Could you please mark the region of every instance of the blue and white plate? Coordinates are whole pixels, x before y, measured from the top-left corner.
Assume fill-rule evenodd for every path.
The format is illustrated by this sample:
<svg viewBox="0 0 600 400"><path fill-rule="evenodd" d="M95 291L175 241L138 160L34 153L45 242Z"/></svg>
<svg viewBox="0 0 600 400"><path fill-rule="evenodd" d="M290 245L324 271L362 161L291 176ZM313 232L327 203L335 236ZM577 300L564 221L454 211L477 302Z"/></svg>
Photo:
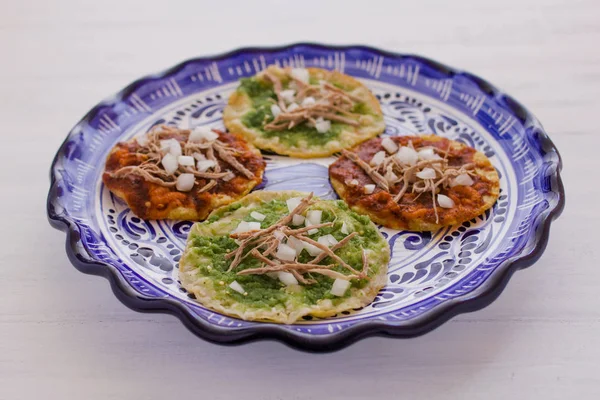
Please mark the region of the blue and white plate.
<svg viewBox="0 0 600 400"><path fill-rule="evenodd" d="M541 254L547 242L551 221L558 216L564 206L564 192L560 177L561 162L558 152L536 118L516 101L478 77L418 56L396 54L361 46L337 47L309 44L298 44L277 48L248 48L217 56L189 60L159 74L140 79L112 97L97 105L74 127L59 150L51 168L51 185L47 204L50 223L67 232L67 254L74 265L83 272L107 277L117 297L130 307L142 311L175 313L197 336L219 343L234 343L271 337L306 350L335 350L370 334L409 337L425 333L458 313L485 307L498 295L514 271L532 264ZM125 203L111 195L101 182L104 161L113 144L143 133L155 124L164 123L186 128L201 125L222 128L222 111L239 78L253 75L270 64L337 69L362 80L381 101L387 127L384 135L408 135L432 133L462 142L486 154L501 175L501 194L493 209L468 222L429 234L381 228L392 249L387 285L370 306L323 320L308 318L294 325L247 322L211 311L196 302L178 283L177 268L191 222L144 221L132 214ZM328 179L327 167L334 158L303 160L265 154L267 168L261 190L299 189L327 198L336 198Z"/></svg>

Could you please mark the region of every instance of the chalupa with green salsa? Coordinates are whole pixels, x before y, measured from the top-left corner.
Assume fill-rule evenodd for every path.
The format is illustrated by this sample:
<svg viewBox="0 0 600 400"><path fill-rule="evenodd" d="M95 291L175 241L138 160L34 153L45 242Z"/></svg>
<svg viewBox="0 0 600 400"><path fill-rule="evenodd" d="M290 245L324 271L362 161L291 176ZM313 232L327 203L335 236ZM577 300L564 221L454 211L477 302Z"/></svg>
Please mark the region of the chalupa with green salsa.
<svg viewBox="0 0 600 400"><path fill-rule="evenodd" d="M325 157L346 148L354 146L383 132L385 128L382 111L376 98L365 86L355 79L339 72L315 68L281 68L277 66L270 66L253 77L242 79L239 88L230 96L223 118L225 125L229 130L243 135L258 148L272 151L278 154L302 158Z"/></svg>
<svg viewBox="0 0 600 400"><path fill-rule="evenodd" d="M274 192L261 191L252 193L238 201L214 211L205 222L194 224L190 232L185 252L180 262L179 274L182 286L196 297L197 301L218 312L247 320L292 323L304 316L328 317L347 310L363 307L373 301L378 292L385 284L390 251L388 244L368 217L354 213L341 201L317 199L311 194L292 191Z"/></svg>

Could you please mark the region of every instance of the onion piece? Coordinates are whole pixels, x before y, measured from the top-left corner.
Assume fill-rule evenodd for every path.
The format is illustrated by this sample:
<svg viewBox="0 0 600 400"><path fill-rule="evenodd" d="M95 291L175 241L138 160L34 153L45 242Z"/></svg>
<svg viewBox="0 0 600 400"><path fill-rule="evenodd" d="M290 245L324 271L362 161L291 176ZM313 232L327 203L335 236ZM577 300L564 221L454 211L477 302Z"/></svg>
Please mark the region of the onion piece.
<svg viewBox="0 0 600 400"><path fill-rule="evenodd" d="M261 225L260 222L249 222L249 227L251 231L254 230L259 230L261 229Z"/></svg>
<svg viewBox="0 0 600 400"><path fill-rule="evenodd" d="M274 104L271 105L271 110L273 117L277 117L281 112L282 111L280 107L278 105Z"/></svg>
<svg viewBox="0 0 600 400"><path fill-rule="evenodd" d="M242 233L251 231L255 230L259 230L261 229L260 224L259 222L251 222L241 221L236 228L232 233Z"/></svg>
<svg viewBox="0 0 600 400"><path fill-rule="evenodd" d="M337 239L332 235L331 234L327 234L318 238L317 242L328 247L330 247L338 243Z"/></svg>
<svg viewBox="0 0 600 400"><path fill-rule="evenodd" d="M382 140L381 144L384 149L389 153L392 154L397 152L399 148L397 144L390 138L386 137Z"/></svg>
<svg viewBox="0 0 600 400"><path fill-rule="evenodd" d="M273 236L276 238L281 241L285 239L286 237L286 235L280 230L276 230L273 232Z"/></svg>
<svg viewBox="0 0 600 400"><path fill-rule="evenodd" d="M436 172L434 169L427 167L425 168L423 168L420 172L416 173L416 176L421 179L435 179L436 177Z"/></svg>
<svg viewBox="0 0 600 400"><path fill-rule="evenodd" d="M289 89L288 90L284 90L280 92L280 95L282 99L288 103L292 103L294 100L295 94L295 90Z"/></svg>
<svg viewBox="0 0 600 400"><path fill-rule="evenodd" d="M306 221L306 226L315 225L321 224L322 216L322 210L311 210L307 212Z"/></svg>
<svg viewBox="0 0 600 400"><path fill-rule="evenodd" d="M288 206L288 211L291 213L301 202L302 198L300 197L294 197L296 198L291 198L286 200L287 208Z"/></svg>
<svg viewBox="0 0 600 400"><path fill-rule="evenodd" d="M188 142L199 142L206 141L211 142L217 139L219 135L206 126L197 127L193 129L188 138Z"/></svg>
<svg viewBox="0 0 600 400"><path fill-rule="evenodd" d="M295 250L298 257L304 248L304 242L292 236L290 236L287 241L287 245Z"/></svg>
<svg viewBox="0 0 600 400"><path fill-rule="evenodd" d="M193 158L198 161L205 160L206 160L206 156L205 158L204 154L198 152L194 152L192 155Z"/></svg>
<svg viewBox="0 0 600 400"><path fill-rule="evenodd" d="M334 282L330 291L333 295L340 297L344 295L350 286L351 282L347 280L336 278Z"/></svg>
<svg viewBox="0 0 600 400"><path fill-rule="evenodd" d="M191 156L185 156L181 155L179 156L178 157L178 164L181 166L194 166L195 162L194 158Z"/></svg>
<svg viewBox="0 0 600 400"><path fill-rule="evenodd" d="M228 170L227 169L227 174L225 176L221 177L221 181L222 180L226 182L230 181L231 179L235 178L235 174L232 171Z"/></svg>
<svg viewBox="0 0 600 400"><path fill-rule="evenodd" d="M464 173L457 176L457 177L450 181L450 187L461 186L469 186L473 185L474 181L473 180L469 174Z"/></svg>
<svg viewBox="0 0 600 400"><path fill-rule="evenodd" d="M385 151L379 151L373 156L370 162L371 165L374 166L379 166L384 160L386 156L386 155Z"/></svg>
<svg viewBox="0 0 600 400"><path fill-rule="evenodd" d="M189 173L183 173L177 177L176 184L176 189L179 191L185 192L190 191L193 187L195 183L195 178L193 174Z"/></svg>
<svg viewBox="0 0 600 400"><path fill-rule="evenodd" d="M375 185L373 184L369 184L364 186L364 193L367 194L371 194L373 193L375 189Z"/></svg>
<svg viewBox="0 0 600 400"><path fill-rule="evenodd" d="M288 106L287 111L290 112L291 112L301 107L297 104L298 103L293 102Z"/></svg>
<svg viewBox="0 0 600 400"><path fill-rule="evenodd" d="M340 227L340 232L346 235L348 235L350 232L346 223L347 222L343 222L341 228Z"/></svg>
<svg viewBox="0 0 600 400"><path fill-rule="evenodd" d="M314 105L316 102L316 100L312 97L309 96L309 97L304 98L302 102L301 101L301 106L305 107L306 106Z"/></svg>
<svg viewBox="0 0 600 400"><path fill-rule="evenodd" d="M163 153L168 153L170 148L171 140L173 139L164 139L166 140L161 140L159 141L160 147L160 151Z"/></svg>
<svg viewBox="0 0 600 400"><path fill-rule="evenodd" d="M198 171L203 172L207 171L207 170L216 166L216 162L212 160L201 160L197 162L197 167Z"/></svg>
<svg viewBox="0 0 600 400"><path fill-rule="evenodd" d="M148 136L145 134L136 137L136 141L139 145L143 147L147 145L149 142Z"/></svg>
<svg viewBox="0 0 600 400"><path fill-rule="evenodd" d="M358 186L359 182L357 179L352 179L351 181L350 179L349 185L352 186Z"/></svg>
<svg viewBox="0 0 600 400"><path fill-rule="evenodd" d="M297 226L302 225L305 221L305 217L301 215L297 214L296 213L293 217L292 221L292 225Z"/></svg>
<svg viewBox="0 0 600 400"><path fill-rule="evenodd" d="M161 152L165 153L169 153L176 157L180 156L182 154L181 147L179 141L173 138L169 139L163 140L160 141L160 148Z"/></svg>
<svg viewBox="0 0 600 400"><path fill-rule="evenodd" d="M412 166L416 164L418 160L418 153L413 149L409 147L401 147L395 155L395 157L400 163Z"/></svg>
<svg viewBox="0 0 600 400"><path fill-rule="evenodd" d="M421 160L431 160L440 159L441 157L437 154L434 152L433 148L424 148L420 150L419 150L417 154L418 154L418 158Z"/></svg>
<svg viewBox="0 0 600 400"><path fill-rule="evenodd" d="M331 128L331 123L329 120L325 120L321 117L319 117L316 121L315 125L315 129L320 133L324 133L328 132Z"/></svg>
<svg viewBox="0 0 600 400"><path fill-rule="evenodd" d="M388 182L389 183L396 182L394 181L398 180L398 177L393 171L389 170L388 170L384 176L384 177Z"/></svg>
<svg viewBox="0 0 600 400"><path fill-rule="evenodd" d="M303 68L292 68L290 74L292 77L300 81L305 83L309 83L309 72L307 69Z"/></svg>
<svg viewBox="0 0 600 400"><path fill-rule="evenodd" d="M287 272L283 271L278 271L277 276L281 282L287 286L293 285L297 285L299 283L298 282L292 273Z"/></svg>
<svg viewBox="0 0 600 400"><path fill-rule="evenodd" d="M277 257L283 260L288 261L294 261L296 257L296 250L286 244L280 243L277 249L276 256Z"/></svg>
<svg viewBox="0 0 600 400"><path fill-rule="evenodd" d="M311 244L304 242L303 244L304 248L310 255L314 257L317 256L323 252L321 249Z"/></svg>
<svg viewBox="0 0 600 400"><path fill-rule="evenodd" d="M242 286L236 281L233 281L229 286L231 289L241 294L245 294L246 293Z"/></svg>
<svg viewBox="0 0 600 400"><path fill-rule="evenodd" d="M267 217L264 214L254 211L250 213L250 216L255 219L259 221L265 221L263 220Z"/></svg>
<svg viewBox="0 0 600 400"><path fill-rule="evenodd" d="M178 164L177 157L171 154L172 153L168 153L162 158L161 163L163 167L168 174L172 174L177 170L179 166Z"/></svg>
<svg viewBox="0 0 600 400"><path fill-rule="evenodd" d="M449 197L445 195L441 194L437 194L437 201L440 207L447 208L453 208L455 204L453 200Z"/></svg>
<svg viewBox="0 0 600 400"><path fill-rule="evenodd" d="M169 149L169 153L176 157L178 157L182 155L182 150L181 145L178 140L172 139L171 140L171 141Z"/></svg>

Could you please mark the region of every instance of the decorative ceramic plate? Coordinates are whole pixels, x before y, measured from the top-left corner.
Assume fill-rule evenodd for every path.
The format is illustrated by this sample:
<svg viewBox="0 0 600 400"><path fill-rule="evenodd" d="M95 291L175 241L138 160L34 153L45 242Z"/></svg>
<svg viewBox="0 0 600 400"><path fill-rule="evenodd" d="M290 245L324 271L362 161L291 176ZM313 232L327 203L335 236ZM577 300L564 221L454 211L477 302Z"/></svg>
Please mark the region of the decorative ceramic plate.
<svg viewBox="0 0 600 400"><path fill-rule="evenodd" d="M97 105L74 127L59 150L51 168L51 185L47 206L51 224L67 232L67 254L74 265L83 272L109 277L114 293L129 307L141 311L174 313L199 337L219 343L237 343L257 339L278 339L301 349L326 351L340 348L362 337L374 334L407 337L423 334L460 312L476 310L490 303L503 288L514 271L534 263L546 246L551 221L563 210L564 193L559 174L561 167L560 155L536 118L510 97L478 77L418 56L395 54L363 46L335 47L312 44L299 44L276 48L246 48L222 55L189 60L162 73L140 79L112 97ZM492 210L461 225L430 233L380 229L392 248L387 285L369 306L322 320L308 318L292 325L248 322L219 314L200 305L178 283L177 268L191 222L141 220L131 213L125 203L110 194L100 181L106 155L115 143L143 133L155 124L164 123L186 128L202 125L223 128L221 117L226 101L241 77L253 75L270 64L337 69L363 81L381 101L387 127L383 135L407 135L433 133L468 144L487 155L501 175L501 195ZM327 167L335 158L303 160L265 154L267 165L264 182L257 190L300 189L328 199L337 197L329 183Z"/></svg>

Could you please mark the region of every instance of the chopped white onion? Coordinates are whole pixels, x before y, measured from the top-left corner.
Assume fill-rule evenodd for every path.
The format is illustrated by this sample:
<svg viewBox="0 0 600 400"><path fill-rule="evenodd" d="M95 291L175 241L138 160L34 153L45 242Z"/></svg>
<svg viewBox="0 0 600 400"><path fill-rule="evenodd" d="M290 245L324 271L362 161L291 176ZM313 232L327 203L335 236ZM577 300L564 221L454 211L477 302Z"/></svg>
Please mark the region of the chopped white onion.
<svg viewBox="0 0 600 400"><path fill-rule="evenodd" d="M201 153L196 152L192 154L192 156L193 158L198 161L202 160L206 160L206 157Z"/></svg>
<svg viewBox="0 0 600 400"><path fill-rule="evenodd" d="M451 208L455 206L454 202L451 198L447 196L442 194L438 194L437 197L438 205L439 203L440 207L447 208Z"/></svg>
<svg viewBox="0 0 600 400"><path fill-rule="evenodd" d="M191 156L185 156L181 155L179 156L178 157L178 164L181 166L194 166L195 162L194 158Z"/></svg>
<svg viewBox="0 0 600 400"><path fill-rule="evenodd" d="M188 138L188 142L197 142L208 141L210 142L215 140L220 136L209 128L204 126L202 127L196 127L190 134Z"/></svg>
<svg viewBox="0 0 600 400"><path fill-rule="evenodd" d="M250 216L255 219L259 221L265 221L263 220L267 217L264 214L254 211L250 213Z"/></svg>
<svg viewBox="0 0 600 400"><path fill-rule="evenodd" d="M273 236L276 238L281 241L285 239L286 237L286 235L280 230L276 230L273 232Z"/></svg>
<svg viewBox="0 0 600 400"><path fill-rule="evenodd" d="M281 109L278 105L274 104L272 105L271 106L271 110L273 117L276 117L280 114L282 110Z"/></svg>
<svg viewBox="0 0 600 400"><path fill-rule="evenodd" d="M330 234L329 234L319 237L317 241L321 244L326 246L329 247L330 247L338 243L337 239L332 235Z"/></svg>
<svg viewBox="0 0 600 400"><path fill-rule="evenodd" d="M308 243L304 243L304 248L310 255L314 257L317 256L323 252L321 249L313 245Z"/></svg>
<svg viewBox="0 0 600 400"><path fill-rule="evenodd" d="M148 144L149 140L147 135L145 134L137 137L136 138L137 143L141 146L145 146Z"/></svg>
<svg viewBox="0 0 600 400"><path fill-rule="evenodd" d="M244 294L245 292L245 291L241 285L236 281L233 281L229 286L231 289L241 294Z"/></svg>
<svg viewBox="0 0 600 400"><path fill-rule="evenodd" d="M292 273L287 272L283 271L281 271L276 274L281 282L288 286L292 285L296 285L299 283L298 282Z"/></svg>
<svg viewBox="0 0 600 400"><path fill-rule="evenodd" d="M386 155L385 151L379 151L373 156L370 162L371 165L375 166L379 166L384 160L386 156Z"/></svg>
<svg viewBox="0 0 600 400"><path fill-rule="evenodd" d="M340 297L344 295L350 286L351 282L347 280L336 278L334 282L330 291L333 295Z"/></svg>
<svg viewBox="0 0 600 400"><path fill-rule="evenodd" d="M260 230L261 228L261 226L260 222L249 222L249 227L251 231L256 230Z"/></svg>
<svg viewBox="0 0 600 400"><path fill-rule="evenodd" d="M176 189L179 191L185 192L190 191L193 187L195 183L195 178L193 174L189 173L183 173L177 177L176 184Z"/></svg>
<svg viewBox="0 0 600 400"><path fill-rule="evenodd" d="M353 186L357 186L359 183L357 179L352 179L349 183L349 185Z"/></svg>
<svg viewBox="0 0 600 400"><path fill-rule="evenodd" d="M413 149L409 147L401 147L398 151L395 156L396 159L403 164L409 165L412 166L416 164L418 160L418 153Z"/></svg>
<svg viewBox="0 0 600 400"><path fill-rule="evenodd" d="M292 221L292 225L297 226L302 225L305 221L305 217L301 215L297 214L296 213L293 217Z"/></svg>
<svg viewBox="0 0 600 400"><path fill-rule="evenodd" d="M315 126L316 130L320 133L324 133L328 132L331 128L331 121L322 119L320 116L316 121Z"/></svg>
<svg viewBox="0 0 600 400"><path fill-rule="evenodd" d="M313 96L312 98L311 96L304 98L301 104L303 107L313 105L317 102L316 101Z"/></svg>
<svg viewBox="0 0 600 400"><path fill-rule="evenodd" d="M288 206L288 211L291 213L301 202L302 198L300 197L294 197L296 198L291 198L286 200L287 208Z"/></svg>
<svg viewBox="0 0 600 400"><path fill-rule="evenodd" d="M416 173L416 176L421 179L435 179L436 177L436 172L434 169L427 167L425 168L423 168L420 172Z"/></svg>
<svg viewBox="0 0 600 400"><path fill-rule="evenodd" d="M216 162L212 160L201 160L197 162L197 167L198 171L203 172L207 171L207 170L216 166Z"/></svg>
<svg viewBox="0 0 600 400"><path fill-rule="evenodd" d="M364 186L364 193L367 194L371 194L373 193L375 189L375 185L373 184L368 184Z"/></svg>
<svg viewBox="0 0 600 400"><path fill-rule="evenodd" d="M346 235L348 235L350 232L346 223L347 222L343 222L341 228L340 227L340 232Z"/></svg>
<svg viewBox="0 0 600 400"><path fill-rule="evenodd" d="M316 228L312 228L314 229L310 229L306 232L310 235L313 235L319 232L320 231Z"/></svg>
<svg viewBox="0 0 600 400"><path fill-rule="evenodd" d="M232 233L242 233L251 231L255 230L259 230L261 229L260 224L259 222L251 222L241 221L236 228Z"/></svg>
<svg viewBox="0 0 600 400"><path fill-rule="evenodd" d="M161 140L159 141L160 147L160 151L163 153L169 152L171 141L173 139L164 139L166 140Z"/></svg>
<svg viewBox="0 0 600 400"><path fill-rule="evenodd" d="M317 225L321 223L322 217L322 210L311 210L307 212L306 221L306 226Z"/></svg>
<svg viewBox="0 0 600 400"><path fill-rule="evenodd" d="M309 82L309 72L307 69L303 68L292 68L291 72L291 76L296 79L302 82L307 83Z"/></svg>
<svg viewBox="0 0 600 400"><path fill-rule="evenodd" d="M289 89L288 90L284 90L280 92L280 95L282 99L288 103L292 103L294 100L295 94L295 90Z"/></svg>
<svg viewBox="0 0 600 400"><path fill-rule="evenodd" d="M474 182L470 175L465 173L457 176L457 177L450 181L450 187L459 186L469 186L473 185Z"/></svg>
<svg viewBox="0 0 600 400"><path fill-rule="evenodd" d="M384 149L389 153L392 154L397 152L399 147L398 146L391 138L387 137L386 137L382 140L381 144Z"/></svg>
<svg viewBox="0 0 600 400"><path fill-rule="evenodd" d="M222 180L226 182L230 181L231 179L235 178L235 174L231 171L227 170L227 174L225 176L221 177L221 181Z"/></svg>
<svg viewBox="0 0 600 400"><path fill-rule="evenodd" d="M294 261L296 256L296 250L286 244L280 243L279 245L276 253L276 257L286 261Z"/></svg>
<svg viewBox="0 0 600 400"><path fill-rule="evenodd" d="M169 153L176 157L177 157L182 154L181 146L178 140L172 138L172 139L161 140L160 143L161 152L165 153Z"/></svg>
<svg viewBox="0 0 600 400"><path fill-rule="evenodd" d="M398 179L398 177L393 171L389 170L388 170L385 175L384 177L390 184Z"/></svg>
<svg viewBox="0 0 600 400"><path fill-rule="evenodd" d="M168 174L172 174L177 170L179 166L178 164L177 157L171 154L172 153L168 153L162 158L161 163L163 167Z"/></svg>
<svg viewBox="0 0 600 400"><path fill-rule="evenodd" d="M421 160L431 160L440 159L441 157L437 154L436 154L432 148L425 148L418 151L418 158Z"/></svg>
<svg viewBox="0 0 600 400"><path fill-rule="evenodd" d="M300 254L304 248L304 242L292 236L290 236L287 241L287 245L294 249L296 251L296 255Z"/></svg>
<svg viewBox="0 0 600 400"><path fill-rule="evenodd" d="M288 112L291 112L301 107L296 103L294 102L290 104L287 109Z"/></svg>

